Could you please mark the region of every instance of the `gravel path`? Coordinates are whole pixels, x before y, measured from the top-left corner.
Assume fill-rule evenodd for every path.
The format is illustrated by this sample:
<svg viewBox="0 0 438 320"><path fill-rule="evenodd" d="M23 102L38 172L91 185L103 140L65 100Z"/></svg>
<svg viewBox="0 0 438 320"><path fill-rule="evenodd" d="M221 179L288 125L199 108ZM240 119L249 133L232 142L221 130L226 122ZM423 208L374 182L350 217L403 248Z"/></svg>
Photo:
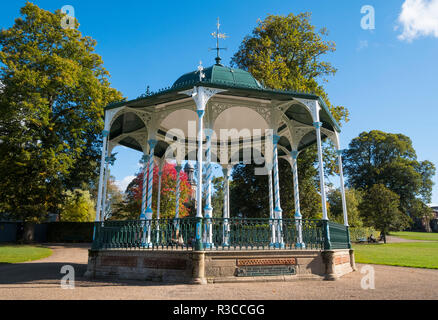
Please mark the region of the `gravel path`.
<svg viewBox="0 0 438 320"><path fill-rule="evenodd" d="M424 240L420 240L406 239L394 236L389 236L387 235L386 237L387 243L396 243L413 242L432 242L434 241Z"/></svg>
<svg viewBox="0 0 438 320"><path fill-rule="evenodd" d="M54 251L53 255L47 258L32 262L12 265L0 265L0 300L47 299L75 300L80 299L113 299L184 300L191 299L198 300L221 299L229 300L236 299L283 299L287 300L304 299L431 299L438 300L438 270L373 265L375 272L375 289L361 290L361 280L364 274L359 273L363 265L358 264L358 271L347 275L336 281L307 281L264 283L212 284L203 286L185 285L162 285L151 282L126 281L122 282L88 281L82 277L86 269L88 245L49 245ZM60 289L61 267L67 264L72 265L75 269L76 275L75 290Z"/></svg>

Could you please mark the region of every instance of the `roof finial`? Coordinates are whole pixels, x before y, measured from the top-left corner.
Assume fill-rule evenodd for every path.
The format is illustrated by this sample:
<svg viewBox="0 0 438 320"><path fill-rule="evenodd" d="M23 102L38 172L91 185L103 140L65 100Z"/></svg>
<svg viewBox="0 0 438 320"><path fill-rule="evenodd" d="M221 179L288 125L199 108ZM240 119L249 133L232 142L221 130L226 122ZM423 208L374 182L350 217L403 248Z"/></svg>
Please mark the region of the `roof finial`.
<svg viewBox="0 0 438 320"><path fill-rule="evenodd" d="M219 39L226 39L228 36L224 33L220 33L220 25L219 16L217 19L217 31L210 34L215 38L216 38L216 47L215 49L211 48L208 50L216 50L217 52L217 57L215 58L216 62L216 65L221 65L220 62L221 61L220 54L220 50L227 50L227 48L220 48L219 45Z"/></svg>
<svg viewBox="0 0 438 320"><path fill-rule="evenodd" d="M199 74L199 80L201 83L204 77L205 79L204 67L202 65L202 61L200 61L199 64L198 69L197 67Z"/></svg>

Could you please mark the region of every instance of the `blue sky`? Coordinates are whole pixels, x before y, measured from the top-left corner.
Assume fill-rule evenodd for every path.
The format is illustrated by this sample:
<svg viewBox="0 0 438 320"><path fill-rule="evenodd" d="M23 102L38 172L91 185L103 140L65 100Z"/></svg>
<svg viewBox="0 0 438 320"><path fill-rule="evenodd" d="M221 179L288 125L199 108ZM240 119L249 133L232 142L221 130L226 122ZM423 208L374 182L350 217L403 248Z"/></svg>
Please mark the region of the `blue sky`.
<svg viewBox="0 0 438 320"><path fill-rule="evenodd" d="M420 160L429 160L438 166L438 103L435 96L438 92L438 66L437 62L438 42L438 0L396 0L374 1L365 0L235 1L90 1L79 0L58 1L41 0L32 2L51 12L65 5L73 6L83 34L92 37L98 41L97 51L103 58L106 67L112 75L111 84L131 100L144 92L148 84L154 90L171 85L181 74L194 70L201 59L206 66L214 63L214 53L207 50L216 44L209 34L215 30L216 18L220 17L223 31L230 36L224 44L229 50L222 53L223 63L227 64L243 39L257 25L257 19L263 19L269 14L285 15L289 13L312 12L312 22L317 28L326 27L330 33L328 39L337 42L337 51L326 57L338 70L337 74L329 79L326 89L333 104L346 106L350 112L350 122L344 124L341 139L343 149L361 132L376 129L388 132L405 134L411 138ZM112 173L120 182L138 171L139 153L118 147L114 150L119 153ZM12 25L25 1L16 0L3 3L0 13L0 27L6 28ZM365 30L361 29L361 9L366 4L375 8L375 30ZM435 186L432 202L438 203L438 180L434 177Z"/></svg>

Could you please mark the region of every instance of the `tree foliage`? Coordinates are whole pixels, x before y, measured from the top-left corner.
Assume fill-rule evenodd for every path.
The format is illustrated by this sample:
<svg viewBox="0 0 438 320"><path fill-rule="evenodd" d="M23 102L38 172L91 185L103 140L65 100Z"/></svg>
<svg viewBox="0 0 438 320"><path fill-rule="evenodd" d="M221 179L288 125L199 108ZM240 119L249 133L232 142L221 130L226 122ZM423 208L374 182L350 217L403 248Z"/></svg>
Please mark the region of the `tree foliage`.
<svg viewBox="0 0 438 320"><path fill-rule="evenodd" d="M67 222L90 222L94 221L95 217L95 202L91 198L90 192L86 190L77 189L73 191L67 191L65 194L65 200L61 207L60 214L60 221Z"/></svg>
<svg viewBox="0 0 438 320"><path fill-rule="evenodd" d="M234 66L247 70L258 80L268 87L275 89L287 89L313 93L322 97L330 108L336 120L348 120L348 110L341 106L332 107L323 86L317 80L327 81L326 77L335 75L337 70L328 62L322 60L327 54L335 51L336 47L334 41L325 41L324 38L329 35L326 28L316 31L310 20L312 14L307 12L295 15L291 13L287 16L269 15L254 28L252 35L246 36L231 61Z"/></svg>
<svg viewBox="0 0 438 320"><path fill-rule="evenodd" d="M213 210L213 217L221 218L223 217L224 203L224 198L226 190L225 189L225 181L224 177L219 176L221 177L217 177L213 178L212 183L214 191L212 195L212 199L211 199Z"/></svg>
<svg viewBox="0 0 438 320"><path fill-rule="evenodd" d="M13 26L0 32L0 80L4 86L0 94L0 190L0 211L9 212L22 219L42 216L49 212L57 212L64 199L65 190L80 188L83 183L90 183L97 174L98 160L100 151L101 139L100 135L103 128L103 107L111 102L121 100L123 96L116 90L111 88L108 80L109 74L105 69L101 57L93 52L97 42L89 37L83 36L77 29L63 29L60 22L64 15L59 11L53 13L43 10L28 1L21 11L22 17L16 19Z"/></svg>
<svg viewBox="0 0 438 320"><path fill-rule="evenodd" d="M231 214L234 216L241 214L246 217L256 217L265 218L269 217L269 179L267 175L254 175L254 171L255 165L239 165L234 168L232 176L233 179L230 190L231 205ZM321 218L321 197L317 192L312 178L306 179L305 173L312 172L306 168L306 164L299 168L299 174L302 181L300 185L300 201L301 213L304 218ZM280 181L280 191L281 207L283 211L283 217L288 218L293 218L295 213L295 208L293 184L293 178L289 163L282 159L279 161Z"/></svg>
<svg viewBox="0 0 438 320"><path fill-rule="evenodd" d="M359 207L360 203L361 205L363 195L360 191L353 189L346 189L345 194L347 207L348 221L350 227L362 227L363 223ZM333 189L328 192L327 196L329 207L329 212L330 220L340 223L340 224L344 224L343 211L343 207L341 193L339 189Z"/></svg>
<svg viewBox="0 0 438 320"><path fill-rule="evenodd" d="M357 137L352 140L348 149L344 153L344 163L345 171L348 177L348 185L353 188L367 190L378 184L383 185L400 197L400 210L412 217L421 217L427 213L426 207L418 205L418 201L425 203L430 203L433 183L432 178L435 173L435 166L429 161L418 161L417 157L410 138L402 134L393 134L376 130L368 132L363 132Z"/></svg>
<svg viewBox="0 0 438 320"><path fill-rule="evenodd" d="M122 203L114 205L114 209L110 219L117 220L135 220L139 218L141 210L143 179L143 172L141 169L136 177L128 186L125 193L125 198ZM176 203L177 172L174 164L166 163L163 167L161 192L160 201L160 218L171 218L175 217ZM190 186L188 182L187 176L182 169L181 174L179 213L179 217L184 217L189 214L189 210L184 204L188 202L190 193ZM158 185L158 167L154 165L153 180L153 192L152 207L155 218L157 211Z"/></svg>
<svg viewBox="0 0 438 320"><path fill-rule="evenodd" d="M255 27L251 35L245 37L240 47L231 60L232 65L248 71L258 80L268 87L276 89L286 89L312 93L318 95L324 100L334 117L338 121L348 121L348 110L342 106L333 106L330 102L322 84L330 77L336 73L336 69L324 59L328 54L335 51L335 42L324 40L328 34L327 29L316 30L310 21L311 13L303 13L295 15L291 13L287 16L269 15ZM238 168L233 174L234 186L233 193L242 192L242 197L232 197L232 206L241 210L246 210L246 214L253 216L268 216L267 177L253 177L253 168L249 165L247 169ZM317 161L317 154L315 145L301 151L298 160L299 182L301 210L304 217L313 218L321 216L321 199L318 193L320 190L318 172L315 168ZM280 162L279 167L281 206L287 216L292 216L294 211L293 190L291 169L289 164ZM330 175L336 172L336 155L331 147L324 149L325 174Z"/></svg>
<svg viewBox="0 0 438 320"><path fill-rule="evenodd" d="M381 231L385 235L389 233L389 231L398 231L408 226L409 218L399 210L400 202L399 203L400 197L382 184L375 184L364 193L363 200L359 206L360 210L363 214L367 226L371 226Z"/></svg>

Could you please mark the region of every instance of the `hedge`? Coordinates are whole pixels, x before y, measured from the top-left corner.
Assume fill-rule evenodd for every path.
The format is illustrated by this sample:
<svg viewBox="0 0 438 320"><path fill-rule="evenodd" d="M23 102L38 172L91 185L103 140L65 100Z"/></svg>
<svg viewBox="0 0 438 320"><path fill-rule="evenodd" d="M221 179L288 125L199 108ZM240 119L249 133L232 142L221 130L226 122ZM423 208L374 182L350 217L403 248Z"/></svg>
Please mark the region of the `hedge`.
<svg viewBox="0 0 438 320"><path fill-rule="evenodd" d="M94 222L54 222L48 223L47 234L47 242L60 242L62 243L67 242L92 242L93 236Z"/></svg>
<svg viewBox="0 0 438 320"><path fill-rule="evenodd" d="M358 242L360 238L361 239L368 239L372 234L377 240L380 236L380 232L375 230L373 227L353 227L349 229L350 231L350 241L353 242Z"/></svg>

